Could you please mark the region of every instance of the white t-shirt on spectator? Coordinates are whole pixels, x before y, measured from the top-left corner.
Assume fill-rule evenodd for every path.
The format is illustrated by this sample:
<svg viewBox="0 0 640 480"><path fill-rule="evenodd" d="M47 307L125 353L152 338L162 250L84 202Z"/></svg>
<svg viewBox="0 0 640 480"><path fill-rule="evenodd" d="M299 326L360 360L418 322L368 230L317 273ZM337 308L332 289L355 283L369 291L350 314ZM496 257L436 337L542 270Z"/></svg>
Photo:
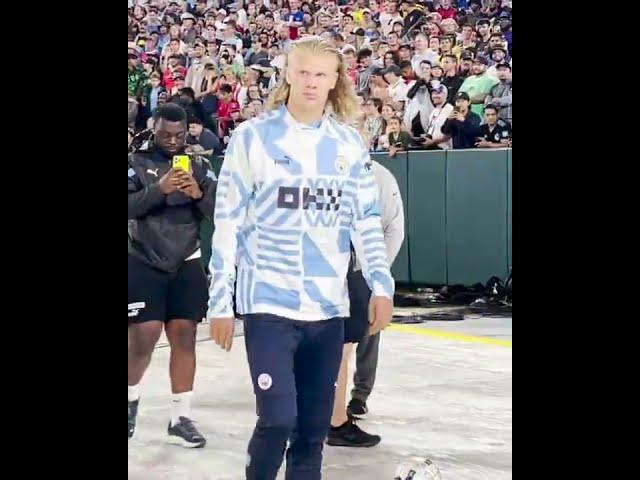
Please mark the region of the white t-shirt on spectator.
<svg viewBox="0 0 640 480"><path fill-rule="evenodd" d="M433 138L437 138L443 136L441 129L448 117L452 114L454 108L450 103L445 103L445 105L441 107L435 107L430 116L426 130L426 134L431 136ZM438 146L443 149L448 149L453 147L450 139L446 142L440 143Z"/></svg>
<svg viewBox="0 0 640 480"><path fill-rule="evenodd" d="M380 14L379 19L384 36L388 37L389 33L393 30L393 24L398 21L402 23L404 22L403 17L398 13L394 16L385 12Z"/></svg>
<svg viewBox="0 0 640 480"><path fill-rule="evenodd" d="M407 93L411 87L405 83L401 76L394 85L389 85L387 88L389 95L393 101L397 102L401 101L406 103L407 99Z"/></svg>
<svg viewBox="0 0 640 480"><path fill-rule="evenodd" d="M424 53L420 54L416 53L412 56L411 61L412 66L413 70L417 75L421 75L420 63L425 60L430 62L432 66L436 63L435 62L439 56L439 54L429 49L427 49Z"/></svg>

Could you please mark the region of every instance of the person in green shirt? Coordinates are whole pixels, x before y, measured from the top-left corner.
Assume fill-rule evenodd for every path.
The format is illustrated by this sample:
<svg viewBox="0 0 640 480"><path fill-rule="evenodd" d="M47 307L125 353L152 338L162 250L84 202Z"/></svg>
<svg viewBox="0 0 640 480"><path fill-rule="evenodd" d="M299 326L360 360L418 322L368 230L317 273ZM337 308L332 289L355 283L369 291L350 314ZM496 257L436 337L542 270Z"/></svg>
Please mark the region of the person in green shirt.
<svg viewBox="0 0 640 480"><path fill-rule="evenodd" d="M402 122L400 118L394 116L389 121L387 131L389 146L389 156L394 157L398 151L404 151L408 149L410 144L410 134L402 129Z"/></svg>
<svg viewBox="0 0 640 480"><path fill-rule="evenodd" d="M471 102L471 111L481 116L483 115L483 110L485 99L489 94L491 90L499 81L493 76L486 73L488 61L484 56L477 56L474 60L471 69L471 75L465 79L458 92L464 92L469 95Z"/></svg>
<svg viewBox="0 0 640 480"><path fill-rule="evenodd" d="M129 49L128 58L128 92L130 97L138 98L142 96L144 86L147 84L147 76L144 70L140 67L138 54Z"/></svg>

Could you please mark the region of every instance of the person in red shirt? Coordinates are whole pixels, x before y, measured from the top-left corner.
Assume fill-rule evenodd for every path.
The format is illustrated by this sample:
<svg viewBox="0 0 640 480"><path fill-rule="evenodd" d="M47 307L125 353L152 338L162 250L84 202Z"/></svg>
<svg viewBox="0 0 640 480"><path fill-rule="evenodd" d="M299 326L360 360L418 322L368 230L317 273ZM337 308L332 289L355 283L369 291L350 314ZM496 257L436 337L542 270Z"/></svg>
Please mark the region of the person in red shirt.
<svg viewBox="0 0 640 480"><path fill-rule="evenodd" d="M237 101L233 99L233 87L226 83L221 85L217 95L219 100L217 113L218 123L218 134L219 138L224 138L228 133L233 121L232 117L232 113L241 111Z"/></svg>
<svg viewBox="0 0 640 480"><path fill-rule="evenodd" d="M448 18L455 19L456 14L457 10L451 6L451 0L441 0L441 6L435 11L440 15L443 20Z"/></svg>
<svg viewBox="0 0 640 480"><path fill-rule="evenodd" d="M175 80L176 74L186 78L187 69L180 64L181 56L178 54L174 54L169 57L168 66L163 73L163 85L167 91L171 91L175 85Z"/></svg>
<svg viewBox="0 0 640 480"><path fill-rule="evenodd" d="M356 54L355 49L351 46L346 46L342 51L344 57L346 61L347 69L347 74L349 78L350 78L354 85L358 84L359 71L356 59Z"/></svg>

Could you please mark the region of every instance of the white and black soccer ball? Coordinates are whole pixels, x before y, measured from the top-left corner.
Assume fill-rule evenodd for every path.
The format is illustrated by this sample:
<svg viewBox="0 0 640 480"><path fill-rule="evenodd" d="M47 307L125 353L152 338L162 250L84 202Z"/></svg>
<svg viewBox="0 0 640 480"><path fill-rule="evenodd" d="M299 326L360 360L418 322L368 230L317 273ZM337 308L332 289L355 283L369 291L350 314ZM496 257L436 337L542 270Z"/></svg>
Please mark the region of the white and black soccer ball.
<svg viewBox="0 0 640 480"><path fill-rule="evenodd" d="M394 480L442 480L441 474L437 466L429 459L426 459L421 462L410 462L402 464L397 468Z"/></svg>

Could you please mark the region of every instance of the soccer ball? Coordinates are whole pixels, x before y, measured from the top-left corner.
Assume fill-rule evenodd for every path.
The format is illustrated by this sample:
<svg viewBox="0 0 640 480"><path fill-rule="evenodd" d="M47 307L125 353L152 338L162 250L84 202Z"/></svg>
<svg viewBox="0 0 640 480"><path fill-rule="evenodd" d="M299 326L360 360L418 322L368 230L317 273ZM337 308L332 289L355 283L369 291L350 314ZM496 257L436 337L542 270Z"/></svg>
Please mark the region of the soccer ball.
<svg viewBox="0 0 640 480"><path fill-rule="evenodd" d="M430 459L426 459L422 462L415 462L403 464L397 468L394 480L441 480L441 475L439 470Z"/></svg>

